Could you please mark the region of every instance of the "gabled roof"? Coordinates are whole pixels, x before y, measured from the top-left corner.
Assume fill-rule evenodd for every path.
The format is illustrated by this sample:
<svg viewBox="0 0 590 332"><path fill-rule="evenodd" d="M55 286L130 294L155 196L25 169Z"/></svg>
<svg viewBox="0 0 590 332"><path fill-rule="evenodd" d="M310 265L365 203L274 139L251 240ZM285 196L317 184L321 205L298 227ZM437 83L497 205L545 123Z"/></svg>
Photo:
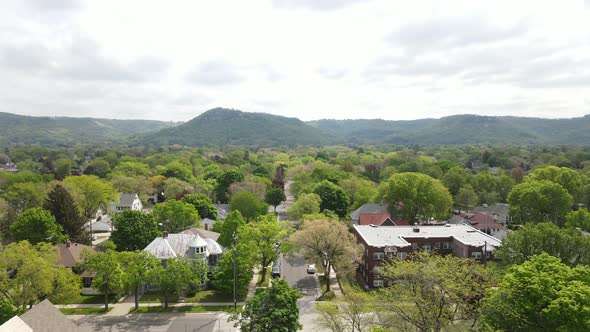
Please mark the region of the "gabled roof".
<svg viewBox="0 0 590 332"><path fill-rule="evenodd" d="M207 247L207 256L214 253L209 250L209 247L213 245L212 242L216 243L213 239L203 239L199 234L194 234L190 233L169 234L165 237L159 237L153 240L144 250L153 254L159 259L167 259L177 257L189 257L189 247ZM213 247L210 247L217 252L218 250ZM221 249L222 252L223 248L217 244Z"/></svg>
<svg viewBox="0 0 590 332"><path fill-rule="evenodd" d="M387 204L383 204L379 203L378 204L372 203L366 203L351 213L351 219L356 220L360 219L360 215L365 213L370 214L380 214L389 213Z"/></svg>
<svg viewBox="0 0 590 332"><path fill-rule="evenodd" d="M220 220L225 220L225 219L229 213L229 204L214 204L214 205L217 209L217 219Z"/></svg>
<svg viewBox="0 0 590 332"><path fill-rule="evenodd" d="M55 245L56 250L57 250L60 257L58 263L63 266L71 268L77 265L81 260L80 258L82 250L87 249L93 251L95 250L89 246L82 244L74 243L64 244L59 244Z"/></svg>
<svg viewBox="0 0 590 332"><path fill-rule="evenodd" d="M132 206L134 201L138 196L136 193L122 193L120 196L120 201L118 205L121 206L126 207L130 207Z"/></svg>
<svg viewBox="0 0 590 332"><path fill-rule="evenodd" d="M479 206L474 208L473 211L481 212L494 215L508 215L509 211L510 205L505 203L495 203L497 204L492 204L486 207L484 206Z"/></svg>
<svg viewBox="0 0 590 332"><path fill-rule="evenodd" d="M380 225L386 220L390 218L390 217L389 213L381 213L375 214L361 213L360 216L358 224L361 225Z"/></svg>
<svg viewBox="0 0 590 332"><path fill-rule="evenodd" d="M35 332L57 332L55 331L64 332L71 332L82 331L86 330L78 326L71 320L57 309L50 301L46 299L19 317Z"/></svg>
<svg viewBox="0 0 590 332"><path fill-rule="evenodd" d="M10 319L0 326L0 332L33 332L32 328L27 325L22 319L17 316L15 316Z"/></svg>
<svg viewBox="0 0 590 332"><path fill-rule="evenodd" d="M189 234L198 235L205 239L211 239L215 241L217 241L220 236L220 233L215 232L208 230L201 229L194 227L192 227L182 232L184 234Z"/></svg>

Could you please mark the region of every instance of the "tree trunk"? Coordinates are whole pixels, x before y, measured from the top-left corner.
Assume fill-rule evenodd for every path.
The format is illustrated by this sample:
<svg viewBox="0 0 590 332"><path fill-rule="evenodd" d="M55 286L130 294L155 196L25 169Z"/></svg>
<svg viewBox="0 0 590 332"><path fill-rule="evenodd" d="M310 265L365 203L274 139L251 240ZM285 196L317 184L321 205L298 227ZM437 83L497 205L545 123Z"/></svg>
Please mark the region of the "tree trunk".
<svg viewBox="0 0 590 332"><path fill-rule="evenodd" d="M327 292L330 291L330 277L331 263L329 262L328 261L325 273L326 286L326 290Z"/></svg>
<svg viewBox="0 0 590 332"><path fill-rule="evenodd" d="M109 294L107 293L109 293L108 289L105 289L104 296L105 312L105 313L108 312L108 306L109 298L108 300Z"/></svg>
<svg viewBox="0 0 590 332"><path fill-rule="evenodd" d="M168 298L166 294L164 294L164 309L167 309L168 307Z"/></svg>
<svg viewBox="0 0 590 332"><path fill-rule="evenodd" d="M135 287L135 311L139 310L138 309L139 304L138 306L139 293L138 295L139 291L138 288L139 288L137 284Z"/></svg>
<svg viewBox="0 0 590 332"><path fill-rule="evenodd" d="M267 268L266 266L263 266L262 271L261 284L265 281Z"/></svg>

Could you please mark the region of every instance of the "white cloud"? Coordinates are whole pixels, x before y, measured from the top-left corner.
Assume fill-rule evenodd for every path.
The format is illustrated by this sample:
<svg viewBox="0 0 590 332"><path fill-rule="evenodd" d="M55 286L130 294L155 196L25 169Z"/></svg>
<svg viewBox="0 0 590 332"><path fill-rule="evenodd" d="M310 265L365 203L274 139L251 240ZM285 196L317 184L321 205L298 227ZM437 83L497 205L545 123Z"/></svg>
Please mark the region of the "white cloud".
<svg viewBox="0 0 590 332"><path fill-rule="evenodd" d="M385 0L320 0L316 1L270 0L201 2L182 0L169 3L134 0L55 0L6 0L0 15L0 102L2 111L35 115L56 115L187 120L212 107L218 106L297 117L305 120L321 118L368 118L411 119L463 113L563 117L579 116L590 112L587 96L590 83L590 7L586 1L511 1L477 2L466 0L400 2Z"/></svg>

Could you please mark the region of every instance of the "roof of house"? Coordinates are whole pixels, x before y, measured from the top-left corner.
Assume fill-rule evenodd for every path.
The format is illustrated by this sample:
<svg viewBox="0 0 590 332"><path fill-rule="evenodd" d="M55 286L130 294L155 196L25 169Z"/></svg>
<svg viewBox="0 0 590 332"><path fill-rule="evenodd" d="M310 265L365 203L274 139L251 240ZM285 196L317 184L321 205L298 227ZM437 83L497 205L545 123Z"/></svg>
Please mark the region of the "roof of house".
<svg viewBox="0 0 590 332"><path fill-rule="evenodd" d="M137 195L136 193L122 193L120 196L120 201L118 205L121 206L127 207L131 207L132 206L135 199L136 199Z"/></svg>
<svg viewBox="0 0 590 332"><path fill-rule="evenodd" d="M386 219L390 218L390 217L389 213L381 213L375 214L361 213L360 216L358 225L381 225Z"/></svg>
<svg viewBox="0 0 590 332"><path fill-rule="evenodd" d="M355 220L359 219L361 214L367 213L368 214L380 214L389 213L387 204L377 203L379 204L370 203L366 203L351 213L351 218Z"/></svg>
<svg viewBox="0 0 590 332"><path fill-rule="evenodd" d="M412 245L406 239L427 238L452 238L466 245L480 247L487 243L498 248L501 244L501 241L470 226L461 224L452 225L451 223L446 225L408 226L384 226L382 227L376 226L354 225L355 232L360 235L368 245L375 247L383 247L387 246L406 247ZM420 232L415 232L413 228L417 228Z"/></svg>
<svg viewBox="0 0 590 332"><path fill-rule="evenodd" d="M229 212L229 204L214 204L214 205L217 209L217 219L220 220L225 220L225 219Z"/></svg>
<svg viewBox="0 0 590 332"><path fill-rule="evenodd" d="M497 222L496 217L490 214L475 211L475 212L454 216L447 222L450 224L456 224L465 223L473 226L477 228L482 227L489 227L501 229L505 228L503 225Z"/></svg>
<svg viewBox="0 0 590 332"><path fill-rule="evenodd" d="M15 316L10 319L0 326L0 332L33 332L32 328L27 325L24 321L17 316Z"/></svg>
<svg viewBox="0 0 590 332"><path fill-rule="evenodd" d="M509 211L510 205L505 203L495 203L497 204L492 204L486 207L484 206L479 206L474 208L473 211L482 212L489 214L504 215L508 215Z"/></svg>
<svg viewBox="0 0 590 332"><path fill-rule="evenodd" d="M108 223L101 220L93 223L92 224L92 231L95 232L108 232L112 231L112 225L109 223Z"/></svg>
<svg viewBox="0 0 590 332"><path fill-rule="evenodd" d="M86 330L78 326L71 320L57 309L50 301L47 299L36 305L31 309L19 317L35 332L53 332L57 331L64 332L71 332L82 331Z"/></svg>
<svg viewBox="0 0 590 332"><path fill-rule="evenodd" d="M83 250L86 249L94 251L94 249L89 246L83 244L75 243L68 243L64 244L59 244L55 245L57 251L58 251L60 258L58 264L62 265L66 267L73 267L77 265L81 261L80 257Z"/></svg>
<svg viewBox="0 0 590 332"><path fill-rule="evenodd" d="M209 250L210 243L197 234L179 233L181 234L169 234L165 237L158 237L151 242L144 250L154 254L159 259L167 259L175 257L188 257L190 247L200 247L207 246L207 256L214 253ZM210 239L211 241L215 242L214 240Z"/></svg>
<svg viewBox="0 0 590 332"><path fill-rule="evenodd" d="M213 239L211 240L217 241L220 236L220 233L215 232L194 227L192 227L182 232L184 234L189 234L198 235L205 239Z"/></svg>

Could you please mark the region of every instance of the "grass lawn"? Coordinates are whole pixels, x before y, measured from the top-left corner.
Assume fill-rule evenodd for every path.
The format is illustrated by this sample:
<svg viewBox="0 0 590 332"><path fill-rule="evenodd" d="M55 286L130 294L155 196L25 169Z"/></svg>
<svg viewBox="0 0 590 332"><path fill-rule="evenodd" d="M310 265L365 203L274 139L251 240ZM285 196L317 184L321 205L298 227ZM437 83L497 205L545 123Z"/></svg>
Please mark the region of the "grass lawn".
<svg viewBox="0 0 590 332"><path fill-rule="evenodd" d="M257 283L256 282L257 287L269 287L270 282L271 278L271 272L272 268L270 267L268 267L266 271L266 277L264 282L262 282L262 274L258 274L258 278Z"/></svg>
<svg viewBox="0 0 590 332"><path fill-rule="evenodd" d="M101 314L105 313L105 311L103 307L99 308L63 308L59 309L60 311L66 315L78 315L97 314ZM111 308L110 306L108 311L112 311L112 306Z"/></svg>
<svg viewBox="0 0 590 332"><path fill-rule="evenodd" d="M174 312L191 313L214 312L222 311L230 313L233 313L233 306L187 306L173 307L171 306L166 309L162 306L152 306L150 307L141 307L136 311L134 307L130 309L129 313L139 314L144 313L155 313Z"/></svg>
<svg viewBox="0 0 590 332"><path fill-rule="evenodd" d="M80 295L76 298L71 300L64 303L55 303L58 304L103 304L104 302L104 295ZM109 303L116 303L118 299L121 296L113 294L109 296Z"/></svg>
<svg viewBox="0 0 590 332"><path fill-rule="evenodd" d="M145 294L140 297L139 302L142 303L164 303L163 299L160 295L160 294L155 293L147 292ZM168 299L168 303L176 303L179 299L175 297L171 297L169 298Z"/></svg>
<svg viewBox="0 0 590 332"><path fill-rule="evenodd" d="M225 302L233 302L233 293L231 292L227 293L216 290L208 289L197 291L193 296L187 296L184 300L184 302L191 303L202 303ZM237 297L237 301L241 302L245 300L247 293L247 289L238 292Z"/></svg>
<svg viewBox="0 0 590 332"><path fill-rule="evenodd" d="M330 301L334 299L335 299L335 295L333 291L332 290L328 291L327 290L326 283L325 279L323 275L319 275L318 278L320 282L321 290L322 295L316 300L319 301Z"/></svg>

